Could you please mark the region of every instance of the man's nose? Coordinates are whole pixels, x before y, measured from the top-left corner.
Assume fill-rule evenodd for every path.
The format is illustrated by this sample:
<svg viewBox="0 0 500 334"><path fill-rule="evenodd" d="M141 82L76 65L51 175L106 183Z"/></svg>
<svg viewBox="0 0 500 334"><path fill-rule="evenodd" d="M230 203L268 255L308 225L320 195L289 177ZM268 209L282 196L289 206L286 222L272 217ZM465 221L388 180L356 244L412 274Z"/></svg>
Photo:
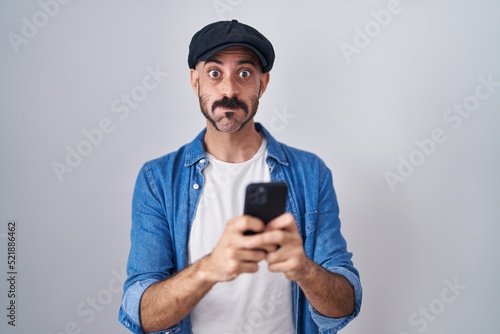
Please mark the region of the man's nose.
<svg viewBox="0 0 500 334"><path fill-rule="evenodd" d="M231 76L227 76L222 80L221 87L221 93L225 96L229 98L233 97L238 96L239 92L239 87L237 82L235 78Z"/></svg>

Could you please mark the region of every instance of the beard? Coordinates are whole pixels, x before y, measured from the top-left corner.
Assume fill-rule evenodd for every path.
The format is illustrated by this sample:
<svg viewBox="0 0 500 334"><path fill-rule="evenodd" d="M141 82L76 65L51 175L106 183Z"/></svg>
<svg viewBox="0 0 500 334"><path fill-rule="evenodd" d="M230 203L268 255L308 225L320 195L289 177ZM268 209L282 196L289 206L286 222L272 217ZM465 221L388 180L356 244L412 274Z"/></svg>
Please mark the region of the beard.
<svg viewBox="0 0 500 334"><path fill-rule="evenodd" d="M250 106L236 97L231 98L225 97L219 100L214 101L210 107L209 104L210 95L201 95L199 91L198 94L201 111L205 117L213 126L218 132L238 132L253 119L257 111L259 104L259 100L257 95L252 96L250 99ZM237 110L224 112L217 115L215 112L216 108L239 109L243 112L243 117L239 117L236 115Z"/></svg>

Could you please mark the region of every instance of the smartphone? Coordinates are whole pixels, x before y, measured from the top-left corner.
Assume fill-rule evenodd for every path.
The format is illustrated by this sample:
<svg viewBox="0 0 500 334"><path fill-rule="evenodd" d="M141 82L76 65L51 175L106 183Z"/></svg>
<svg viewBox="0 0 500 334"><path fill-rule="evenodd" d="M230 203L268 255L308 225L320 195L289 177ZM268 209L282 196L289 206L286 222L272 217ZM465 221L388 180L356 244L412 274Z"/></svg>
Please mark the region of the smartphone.
<svg viewBox="0 0 500 334"><path fill-rule="evenodd" d="M266 224L276 217L284 213L285 209L288 190L287 184L283 182L271 182L267 183L252 183L247 186L245 194L244 214L256 217L262 220ZM245 231L245 235L256 233L252 231Z"/></svg>

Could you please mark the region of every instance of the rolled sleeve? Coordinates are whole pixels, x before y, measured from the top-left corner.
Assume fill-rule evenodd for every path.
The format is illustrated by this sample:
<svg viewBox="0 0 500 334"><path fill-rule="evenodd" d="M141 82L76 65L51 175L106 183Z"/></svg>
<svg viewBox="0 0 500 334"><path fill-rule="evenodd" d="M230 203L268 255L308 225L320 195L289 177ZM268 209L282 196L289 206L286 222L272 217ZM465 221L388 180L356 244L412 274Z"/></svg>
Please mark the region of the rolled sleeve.
<svg viewBox="0 0 500 334"><path fill-rule="evenodd" d="M136 282L127 289L124 294L122 298L122 304L120 310L119 319L122 324L134 333L141 334L143 333L141 324L140 319L140 302L142 295L147 288L158 281L153 279L147 279L149 280L140 281Z"/></svg>
<svg viewBox="0 0 500 334"><path fill-rule="evenodd" d="M347 269L342 267L336 267L332 268L324 268L333 273L341 275L348 280L354 289L355 301L355 309L353 313L347 316L338 318L328 317L323 315L318 312L309 304L309 310L314 321L317 325L321 334L333 334L342 329L359 314L361 308L362 294L362 289L359 277L358 275Z"/></svg>
<svg viewBox="0 0 500 334"><path fill-rule="evenodd" d="M119 320L127 329L136 334L145 334L142 327L139 314L140 300L145 290L158 281L153 279L149 279L143 281L137 282L130 286L122 298L122 304L119 313ZM178 332L181 326L177 324L169 328L156 332L152 332L149 334L166 334Z"/></svg>

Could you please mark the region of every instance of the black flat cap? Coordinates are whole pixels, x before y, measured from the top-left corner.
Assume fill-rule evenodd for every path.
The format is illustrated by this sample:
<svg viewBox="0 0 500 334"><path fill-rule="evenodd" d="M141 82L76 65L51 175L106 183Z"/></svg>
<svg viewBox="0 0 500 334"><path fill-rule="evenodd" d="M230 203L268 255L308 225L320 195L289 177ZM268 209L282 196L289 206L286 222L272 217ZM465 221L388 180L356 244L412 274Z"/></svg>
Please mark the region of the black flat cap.
<svg viewBox="0 0 500 334"><path fill-rule="evenodd" d="M268 39L254 28L241 23L236 20L230 21L221 21L210 24L203 28L194 35L189 46L188 64L190 68L195 68L197 62L205 60L212 56L218 52L232 46L241 46L249 49L255 53L259 59L264 73L268 72L272 69L275 57L273 46Z"/></svg>

